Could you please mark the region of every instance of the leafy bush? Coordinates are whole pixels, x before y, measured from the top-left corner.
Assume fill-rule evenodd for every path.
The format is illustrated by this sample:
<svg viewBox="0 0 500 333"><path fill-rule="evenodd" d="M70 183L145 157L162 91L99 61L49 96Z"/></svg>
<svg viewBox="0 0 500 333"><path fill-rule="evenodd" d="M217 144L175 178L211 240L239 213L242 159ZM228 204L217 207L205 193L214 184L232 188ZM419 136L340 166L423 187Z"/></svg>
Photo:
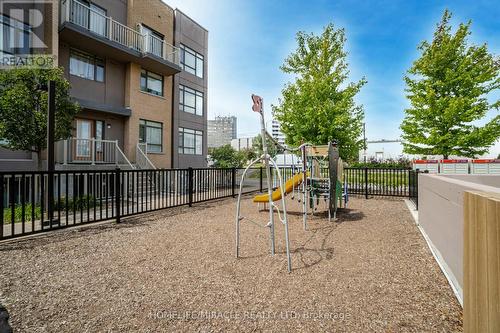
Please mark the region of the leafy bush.
<svg viewBox="0 0 500 333"><path fill-rule="evenodd" d="M54 202L54 210L61 210L61 211L66 209L66 200L67 204L69 210L76 209L76 210L85 209L89 207L93 207L97 204L97 200L94 196L90 195L83 195L75 198L67 198L63 197L58 200L56 199Z"/></svg>
<svg viewBox="0 0 500 333"><path fill-rule="evenodd" d="M11 207L6 207L5 206L3 215L4 219L4 224L9 224L11 223L12 215L12 211ZM14 220L16 223L22 221L22 206L20 205L16 205L14 209ZM25 221L31 221L33 205L29 203L25 205ZM35 220L41 218L41 208L38 204L34 208L34 216Z"/></svg>
<svg viewBox="0 0 500 333"><path fill-rule="evenodd" d="M94 196L90 195L84 195L75 198L74 200L71 198L67 199L68 203L68 208L70 211L73 210L73 203L75 206L75 210L86 209L92 207L97 204L97 200ZM57 200L54 201L54 212L59 210L64 211L66 208L66 198L62 197L59 201ZM22 205L16 205L14 209L14 223L22 222ZM11 207L5 207L3 215L4 217L4 224L10 224L12 217L12 211ZM30 203L26 203L24 207L25 211L25 221L31 221L33 205ZM35 220L40 219L41 217L41 207L38 203L34 208L34 216Z"/></svg>
<svg viewBox="0 0 500 333"><path fill-rule="evenodd" d="M372 168L389 168L393 169L404 168L412 168L412 160L405 157L399 157L398 159L394 159L390 158L383 161L380 161L372 157L366 162L354 162L349 165L349 167L360 168L365 168L363 167Z"/></svg>

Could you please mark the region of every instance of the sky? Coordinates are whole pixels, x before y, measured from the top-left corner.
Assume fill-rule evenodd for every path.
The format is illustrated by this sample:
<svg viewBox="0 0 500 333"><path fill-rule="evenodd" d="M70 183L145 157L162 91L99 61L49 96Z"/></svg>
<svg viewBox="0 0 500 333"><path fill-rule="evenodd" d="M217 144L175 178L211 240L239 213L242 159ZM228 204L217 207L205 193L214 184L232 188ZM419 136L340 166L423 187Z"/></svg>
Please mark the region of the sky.
<svg viewBox="0 0 500 333"><path fill-rule="evenodd" d="M409 105L405 97L403 77L406 71L419 56L418 45L424 40L430 40L444 10L448 8L453 14L452 24L456 26L461 22L472 20L470 43L481 44L487 42L490 52L500 55L500 5L497 0L453 1L427 1L423 0L389 1L286 0L163 0L169 5L182 11L195 20L209 31L208 78L208 116L210 120L219 115L235 115L238 119L238 137L244 137L256 135L259 130L259 119L251 110L251 94L256 93L264 98L266 122L271 120L271 104L277 104L284 84L294 79L289 75L283 74L279 68L285 59L296 47L295 36L298 30L320 34L324 26L331 22L338 28L345 28L351 81L357 81L365 76L368 82L356 98L357 103L364 105L367 140L398 139L401 133L399 126L404 116L404 109ZM500 152L500 141L489 152L496 157ZM487 117L491 117L498 111L491 111Z"/></svg>

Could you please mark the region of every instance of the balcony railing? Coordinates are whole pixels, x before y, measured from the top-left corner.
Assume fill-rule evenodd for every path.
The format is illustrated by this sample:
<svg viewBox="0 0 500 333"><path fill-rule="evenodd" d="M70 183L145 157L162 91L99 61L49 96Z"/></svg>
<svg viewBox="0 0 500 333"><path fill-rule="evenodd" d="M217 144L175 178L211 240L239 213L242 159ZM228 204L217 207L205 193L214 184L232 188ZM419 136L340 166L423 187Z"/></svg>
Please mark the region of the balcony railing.
<svg viewBox="0 0 500 333"><path fill-rule="evenodd" d="M79 163L84 164L114 164L128 167L134 169L133 165L132 165L118 145L118 141L108 140L72 138L56 142L56 160L58 163L65 164L71 163L75 164Z"/></svg>
<svg viewBox="0 0 500 333"><path fill-rule="evenodd" d="M179 66L179 48L172 45L159 38L148 33L143 34L104 15L85 4L77 0L63 0L61 4L61 23L70 22L106 39L117 43L121 45L140 52L153 55L173 63Z"/></svg>

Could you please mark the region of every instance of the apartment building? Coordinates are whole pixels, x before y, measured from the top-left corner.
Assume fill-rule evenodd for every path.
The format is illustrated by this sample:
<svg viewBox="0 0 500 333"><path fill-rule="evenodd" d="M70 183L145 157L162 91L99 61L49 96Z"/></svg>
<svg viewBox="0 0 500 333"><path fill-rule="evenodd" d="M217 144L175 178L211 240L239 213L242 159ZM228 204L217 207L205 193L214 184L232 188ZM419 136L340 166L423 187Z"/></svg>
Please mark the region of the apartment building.
<svg viewBox="0 0 500 333"><path fill-rule="evenodd" d="M147 168L196 167L203 166L206 159L206 118L207 68L206 64L208 32L179 11L172 8L160 0L63 0L53 2L50 18L45 24L56 28L51 31L52 51L71 85L71 96L80 104L82 111L75 117L72 137L56 143L56 161L58 169L105 168L113 168L117 165L123 168ZM25 153L0 150L0 169L27 169L31 157ZM186 103L179 100L180 90L189 92L195 90L194 114L190 112L190 97L185 97ZM189 138L184 141L182 155L178 146L180 134L186 135L187 130L193 130L195 134L194 146ZM191 57L185 54L196 50L194 66ZM9 163L13 156L17 159L17 163ZM23 167L19 167L19 160L25 161ZM203 72L197 77L198 69Z"/></svg>
<svg viewBox="0 0 500 333"><path fill-rule="evenodd" d="M237 138L237 118L234 116L216 116L214 120L208 120L208 147L214 148L219 147L225 145L231 144L231 140Z"/></svg>
<svg viewBox="0 0 500 333"><path fill-rule="evenodd" d="M208 41L208 31L179 10L175 9L175 27L174 42L180 51L182 71L174 77L174 92L173 96L175 113L173 121L173 145L178 148L173 150L172 160L174 168L199 167L207 167L207 101L208 73L207 69Z"/></svg>
<svg viewBox="0 0 500 333"><path fill-rule="evenodd" d="M278 120L274 119L272 121L272 132L271 134L274 139L279 143L282 145L286 144L285 143L285 135L282 133L280 124Z"/></svg>
<svg viewBox="0 0 500 333"><path fill-rule="evenodd" d="M255 137L243 137L245 138L240 138L232 139L231 142L231 146L237 151L239 151L247 149L251 149L253 146L253 141Z"/></svg>

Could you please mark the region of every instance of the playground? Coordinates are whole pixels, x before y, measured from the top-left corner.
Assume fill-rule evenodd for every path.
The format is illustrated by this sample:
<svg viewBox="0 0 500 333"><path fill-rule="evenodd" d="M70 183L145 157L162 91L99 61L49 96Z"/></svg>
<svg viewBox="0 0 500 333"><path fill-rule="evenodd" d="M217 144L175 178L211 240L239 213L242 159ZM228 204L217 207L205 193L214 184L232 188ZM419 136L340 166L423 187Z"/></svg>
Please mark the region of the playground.
<svg viewBox="0 0 500 333"><path fill-rule="evenodd" d="M267 230L250 223L242 223L240 259L234 257L234 210L236 199L229 199L181 207L126 219L120 224L89 225L84 228L63 230L27 240L20 240L0 245L2 256L2 270L10 274L0 275L0 300L10 309L12 326L17 331L79 332L90 331L203 331L207 332L232 331L374 331L389 332L393 331L446 332L461 331L461 307L422 238L404 202L397 200L351 198L348 209L340 210L336 221L328 222L327 213L320 212L308 219L308 231L303 230L301 207L297 200L287 199L291 256L294 271L288 274L283 227L282 223L276 224L276 255L269 254L269 235ZM254 219L267 219L267 211L258 211L252 196L243 196L241 204L242 212Z"/></svg>

